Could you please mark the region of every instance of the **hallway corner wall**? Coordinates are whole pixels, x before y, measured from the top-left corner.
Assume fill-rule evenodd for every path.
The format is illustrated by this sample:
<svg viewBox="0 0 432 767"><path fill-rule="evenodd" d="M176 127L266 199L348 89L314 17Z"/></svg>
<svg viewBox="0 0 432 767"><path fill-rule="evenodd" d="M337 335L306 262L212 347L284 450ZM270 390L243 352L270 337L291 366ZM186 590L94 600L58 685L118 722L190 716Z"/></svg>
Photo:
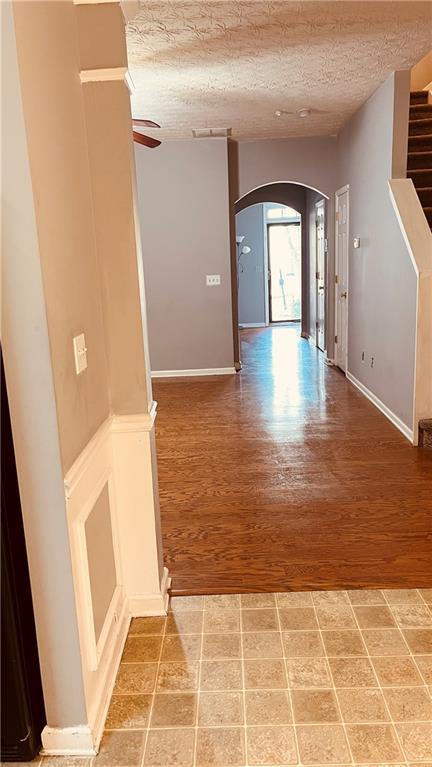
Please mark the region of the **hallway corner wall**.
<svg viewBox="0 0 432 767"><path fill-rule="evenodd" d="M242 244L251 248L251 253L240 257L238 280L239 284L238 297L239 312L238 319L240 326L266 325L266 317L265 292L267 285L264 264L264 212L262 203L257 203L241 210L236 216L236 230L239 235L246 236Z"/></svg>
<svg viewBox="0 0 432 767"><path fill-rule="evenodd" d="M151 387L144 346L145 323L135 227L134 173L129 92L125 81L126 59L124 20L118 3L2 3L6 30L4 79L7 106L4 205L7 215L4 231L5 275L2 339L40 660L47 723L41 737L46 754L93 756L97 751L132 611L137 615L166 613L168 576L163 566L154 439L155 402L149 401ZM73 339L84 332L87 349L86 369L76 372ZM100 110L111 128L100 137ZM112 62L101 82L97 67Z"/></svg>
<svg viewBox="0 0 432 767"><path fill-rule="evenodd" d="M385 406L409 431L412 427L413 411L415 337L416 319L416 276L389 195L388 182L395 166L402 174L400 155L395 165L395 152L401 152L401 142L394 141L395 121L395 105L398 120L403 120L404 96L398 93L398 88L406 89L408 81L404 73L393 73L388 78L346 124L338 138L339 166L338 187L350 184L349 301L348 370L350 375ZM355 237L360 238L360 247L354 250L353 241ZM404 119L408 120L408 103Z"/></svg>

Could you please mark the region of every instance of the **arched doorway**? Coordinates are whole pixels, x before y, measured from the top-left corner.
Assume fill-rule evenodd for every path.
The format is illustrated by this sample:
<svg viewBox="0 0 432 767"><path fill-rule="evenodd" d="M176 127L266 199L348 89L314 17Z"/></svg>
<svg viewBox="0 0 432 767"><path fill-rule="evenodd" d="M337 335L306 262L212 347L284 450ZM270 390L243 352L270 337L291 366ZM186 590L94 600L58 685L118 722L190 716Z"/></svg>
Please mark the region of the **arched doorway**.
<svg viewBox="0 0 432 767"><path fill-rule="evenodd" d="M329 305L329 266L327 256L327 209L328 197L318 190L296 182L279 182L263 185L245 194L235 202L237 295L238 317L233 334L238 334L238 328L262 327L285 322L298 322L302 337L308 339L322 351L326 353L329 338L327 316L327 309Z"/></svg>

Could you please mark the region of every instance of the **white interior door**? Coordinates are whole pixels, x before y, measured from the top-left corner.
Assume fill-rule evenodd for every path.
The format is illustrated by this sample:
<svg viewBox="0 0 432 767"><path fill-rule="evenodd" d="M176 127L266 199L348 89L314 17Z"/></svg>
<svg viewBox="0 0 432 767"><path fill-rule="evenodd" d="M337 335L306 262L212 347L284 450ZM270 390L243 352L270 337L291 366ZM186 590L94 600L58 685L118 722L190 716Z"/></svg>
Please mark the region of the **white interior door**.
<svg viewBox="0 0 432 767"><path fill-rule="evenodd" d="M335 300L336 304L335 313L335 364L346 373L347 366L348 344L348 280L349 258L349 188L348 186L336 192L336 242L335 265Z"/></svg>
<svg viewBox="0 0 432 767"><path fill-rule="evenodd" d="M316 346L323 351L325 350L325 275L326 271L325 256L326 249L325 232L325 202L323 200L316 204L316 311Z"/></svg>

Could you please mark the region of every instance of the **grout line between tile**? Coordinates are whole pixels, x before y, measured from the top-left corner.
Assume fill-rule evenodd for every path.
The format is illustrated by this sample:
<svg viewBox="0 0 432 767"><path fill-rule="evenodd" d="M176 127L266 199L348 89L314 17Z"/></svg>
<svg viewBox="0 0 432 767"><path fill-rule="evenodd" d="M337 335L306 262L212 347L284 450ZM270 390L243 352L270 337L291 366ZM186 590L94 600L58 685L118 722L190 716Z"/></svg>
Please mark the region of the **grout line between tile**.
<svg viewBox="0 0 432 767"><path fill-rule="evenodd" d="M166 636L166 628L168 615L167 615L164 622L163 632L160 636L162 637L159 652L157 663L155 680L153 690L149 713L147 722L147 726L145 734L143 752L141 763L141 767L144 767L147 745L149 737L149 733L155 698L157 687L160 666L163 649L165 634Z"/></svg>
<svg viewBox="0 0 432 767"><path fill-rule="evenodd" d="M245 663L243 638L244 634L243 629L243 623L242 614L240 611L240 636L241 658L242 689L243 713L243 735L244 743L245 765L249 764L248 744L247 735L246 704L246 696L245 667ZM241 598L240 600L240 606L241 604Z"/></svg>
<svg viewBox="0 0 432 767"><path fill-rule="evenodd" d="M298 765L302 765L301 755L298 742L297 731L294 719L294 709L292 700L292 696L287 665L287 660L283 638L283 633L280 619L279 606L277 597L275 597L280 640L282 647L282 653L285 676L286 676L287 691L291 712L291 718L295 743L295 745L297 752Z"/></svg>
<svg viewBox="0 0 432 767"><path fill-rule="evenodd" d="M200 699L201 687L202 664L204 640L204 610L203 612L203 619L201 625L202 630L201 635L199 656L198 667L198 674L196 698L195 729L194 743L193 760L193 767L196 767L197 756L198 740L198 729L199 725L198 723ZM205 597L204 599L204 607L205 605Z"/></svg>
<svg viewBox="0 0 432 767"><path fill-rule="evenodd" d="M395 736L405 763L407 763L407 757L398 733L392 718L380 683L366 642L363 637L355 612L354 613L354 617L360 631L363 643L366 649L368 659L379 690L381 691L381 694L388 717ZM389 604L383 591L381 589L381 593L386 603L390 609L391 615L395 618ZM402 636L403 641L404 639L399 627L397 627Z"/></svg>
<svg viewBox="0 0 432 767"><path fill-rule="evenodd" d="M322 631L319 622L314 600L312 599L315 618L318 628L320 639L325 652L325 659L332 686L334 697L335 698L340 719L344 732L346 742L351 759L351 764L355 765L354 757L352 753L351 746L348 736L345 722L344 721L340 707L335 685L330 665L328 661L328 655L326 646L323 640ZM350 604L352 613L354 614L354 610ZM346 591L341 593L347 593Z"/></svg>

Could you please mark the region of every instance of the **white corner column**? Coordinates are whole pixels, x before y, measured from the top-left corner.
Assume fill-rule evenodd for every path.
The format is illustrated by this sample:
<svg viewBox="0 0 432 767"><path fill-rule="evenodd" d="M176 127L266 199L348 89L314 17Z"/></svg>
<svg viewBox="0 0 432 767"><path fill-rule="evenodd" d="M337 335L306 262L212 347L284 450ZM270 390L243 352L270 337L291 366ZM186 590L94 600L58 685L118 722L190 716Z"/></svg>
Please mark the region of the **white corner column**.
<svg viewBox="0 0 432 767"><path fill-rule="evenodd" d="M154 442L154 429L157 403L153 402L149 413L140 415L115 416L111 424L113 459L115 470L115 485L118 535L123 585L129 605L130 616L150 616L166 614L169 599L168 590L170 583L167 569L163 567L161 539L159 524L159 504L156 461Z"/></svg>

